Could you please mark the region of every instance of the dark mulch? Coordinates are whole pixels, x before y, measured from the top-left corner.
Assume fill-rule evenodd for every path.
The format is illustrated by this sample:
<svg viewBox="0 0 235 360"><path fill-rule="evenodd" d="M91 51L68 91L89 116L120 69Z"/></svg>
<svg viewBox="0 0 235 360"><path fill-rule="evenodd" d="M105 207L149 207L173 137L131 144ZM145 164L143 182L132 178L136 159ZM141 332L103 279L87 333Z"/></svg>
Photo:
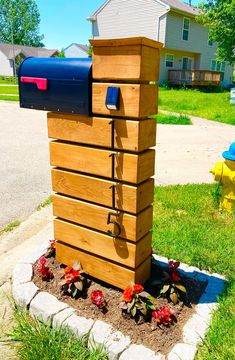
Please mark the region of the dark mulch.
<svg viewBox="0 0 235 360"><path fill-rule="evenodd" d="M65 302L69 305L77 310L77 315L89 318L102 320L112 325L115 329L120 331L124 334L130 336L133 343L138 344L142 344L156 352L160 352L164 354L168 353L175 344L182 341L182 328L187 321L195 312L194 308L205 288L206 284L189 278L184 277L181 282L187 289L187 298L176 305L169 304L167 300L160 298L157 303L159 307L163 305L169 305L176 313L177 322L169 326L156 326L154 319L150 322L141 322L137 323L134 319L124 317L118 306L122 297L122 291L91 278L91 284L84 296L77 299L74 299L61 293L59 284L63 273L63 267L53 258L48 258L47 263L54 275L54 278L48 282L41 280L40 275L37 271L37 264L34 265L34 282L42 291L46 291L55 296L61 301ZM99 290L103 291L107 304L107 311L102 311L90 302L90 295L93 290ZM161 276L161 268L154 264L152 272ZM147 283L145 289L154 295Z"/></svg>

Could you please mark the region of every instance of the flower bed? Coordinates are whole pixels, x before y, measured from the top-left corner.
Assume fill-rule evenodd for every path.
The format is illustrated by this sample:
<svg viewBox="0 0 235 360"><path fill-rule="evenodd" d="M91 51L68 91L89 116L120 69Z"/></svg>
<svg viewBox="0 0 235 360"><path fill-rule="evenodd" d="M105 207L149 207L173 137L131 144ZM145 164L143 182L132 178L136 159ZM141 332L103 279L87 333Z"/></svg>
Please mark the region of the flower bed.
<svg viewBox="0 0 235 360"><path fill-rule="evenodd" d="M33 281L40 290L48 292L67 304L76 309L78 316L104 321L112 325L114 329L121 331L125 335L130 336L132 342L136 344L142 344L156 352L167 354L176 343L182 342L182 330L187 321L192 317L195 312L195 306L198 302L206 286L206 282L201 282L193 278L180 275L177 269L180 264L175 262L169 262L168 266L160 267L158 263L153 262L152 279L146 284L144 289L137 284L130 284L124 292L91 278L85 274L80 273L79 265L75 264L73 269L60 265L54 258L54 251L50 251L50 253L46 260L41 258L34 266L34 276ZM45 280L45 265L48 276ZM184 286L188 293L184 294ZM41 270L42 265L44 269L43 274Z"/></svg>

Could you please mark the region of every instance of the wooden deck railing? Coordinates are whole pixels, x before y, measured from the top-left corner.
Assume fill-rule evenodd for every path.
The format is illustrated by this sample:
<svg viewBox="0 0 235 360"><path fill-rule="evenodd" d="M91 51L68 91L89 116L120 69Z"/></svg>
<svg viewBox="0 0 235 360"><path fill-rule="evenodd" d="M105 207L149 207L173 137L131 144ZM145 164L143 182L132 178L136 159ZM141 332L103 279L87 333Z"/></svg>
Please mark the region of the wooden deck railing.
<svg viewBox="0 0 235 360"><path fill-rule="evenodd" d="M221 72L217 71L201 70L168 70L168 82L171 84L179 85L183 84L193 86L206 86L211 85L216 86L220 85L221 79Z"/></svg>

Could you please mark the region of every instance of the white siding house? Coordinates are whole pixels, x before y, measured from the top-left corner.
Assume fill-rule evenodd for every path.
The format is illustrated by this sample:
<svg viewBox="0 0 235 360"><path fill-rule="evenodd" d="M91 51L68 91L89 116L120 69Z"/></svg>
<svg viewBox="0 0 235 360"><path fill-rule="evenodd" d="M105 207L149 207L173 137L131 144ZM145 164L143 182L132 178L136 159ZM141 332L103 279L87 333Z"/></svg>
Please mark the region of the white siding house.
<svg viewBox="0 0 235 360"><path fill-rule="evenodd" d="M73 43L64 49L65 57L68 58L87 58L88 56L88 46L75 43Z"/></svg>
<svg viewBox="0 0 235 360"><path fill-rule="evenodd" d="M27 57L53 57L57 55L59 50L53 49L39 48L27 46L7 44L5 43L0 43L0 76L14 76L14 69L13 60L15 59L16 63L23 59Z"/></svg>
<svg viewBox="0 0 235 360"><path fill-rule="evenodd" d="M12 76L13 74L13 63L11 59L7 59L9 58L0 50L0 75L8 76Z"/></svg>
<svg viewBox="0 0 235 360"><path fill-rule="evenodd" d="M160 76L160 82L166 82L168 79L168 70L213 70L222 71L222 86L228 86L232 81L233 67L226 63L219 63L215 61L217 45L208 42L208 29L194 20L199 11L179 0L107 0L99 9L88 18L92 24L92 33L94 38L117 38L142 36L162 42L164 46L161 53Z"/></svg>

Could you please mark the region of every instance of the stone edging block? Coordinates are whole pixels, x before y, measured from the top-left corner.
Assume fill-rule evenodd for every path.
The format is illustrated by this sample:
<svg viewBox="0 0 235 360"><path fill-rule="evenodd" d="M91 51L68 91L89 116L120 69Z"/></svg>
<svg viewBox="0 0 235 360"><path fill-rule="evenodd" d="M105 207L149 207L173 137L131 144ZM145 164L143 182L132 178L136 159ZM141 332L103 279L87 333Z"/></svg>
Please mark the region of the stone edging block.
<svg viewBox="0 0 235 360"><path fill-rule="evenodd" d="M99 320L88 319L76 315L76 310L61 302L51 294L39 290L37 286L31 281L33 276L33 264L42 256L46 253L49 243L45 242L38 249L28 256L21 259L14 269L12 276L12 293L16 304L29 309L30 314L38 318L45 323L51 323L54 327L63 326L67 327L83 340L89 349L99 346L103 346L106 350L110 360L179 360L193 360L197 351L197 346L201 341L209 327L213 311L217 309L218 305L218 301L217 297L224 291L226 280L224 276L215 273L210 274L206 271L202 271L197 268L181 263L179 270L181 273L201 281L207 282L207 286L199 301L199 303L195 308L196 313L192 316L184 326L183 331L183 343L176 344L167 356L155 352L141 345L131 344L131 340L129 336L125 336L119 331L114 331L111 325ZM153 258L160 262L160 266L167 266L168 259L154 254Z"/></svg>
<svg viewBox="0 0 235 360"><path fill-rule="evenodd" d="M46 292L39 292L33 299L30 304L29 311L32 316L36 317L42 321L46 323L52 321L54 315L55 315L61 311L68 307L68 305L64 303L57 300L57 298L50 294Z"/></svg>

